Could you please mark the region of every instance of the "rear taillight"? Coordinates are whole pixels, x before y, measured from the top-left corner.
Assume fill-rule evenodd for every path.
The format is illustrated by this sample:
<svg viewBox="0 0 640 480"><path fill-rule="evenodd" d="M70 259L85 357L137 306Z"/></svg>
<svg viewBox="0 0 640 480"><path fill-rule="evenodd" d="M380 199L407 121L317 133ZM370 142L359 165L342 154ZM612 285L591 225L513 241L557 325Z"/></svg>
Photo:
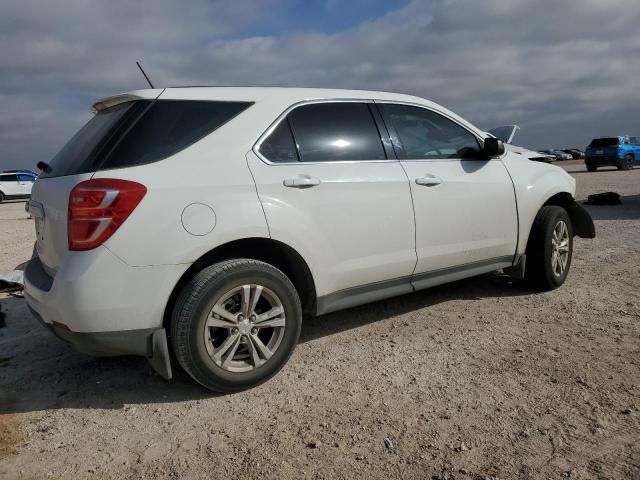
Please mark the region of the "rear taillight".
<svg viewBox="0 0 640 480"><path fill-rule="evenodd" d="M69 250L89 250L97 247L103 243L120 227L141 201L147 191L144 185L131 181L116 179L93 179L77 184L70 193L68 212L68 242Z"/></svg>

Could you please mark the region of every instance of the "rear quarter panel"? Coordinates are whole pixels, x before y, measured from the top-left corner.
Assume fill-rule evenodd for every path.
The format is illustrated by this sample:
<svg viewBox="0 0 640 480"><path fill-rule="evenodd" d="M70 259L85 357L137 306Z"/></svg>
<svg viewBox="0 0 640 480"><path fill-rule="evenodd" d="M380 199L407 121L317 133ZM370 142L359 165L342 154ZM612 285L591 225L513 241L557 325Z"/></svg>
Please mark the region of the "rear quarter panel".
<svg viewBox="0 0 640 480"><path fill-rule="evenodd" d="M104 245L129 265L140 266L171 264L190 264L215 247L230 241L244 238L269 236L267 225L251 174L246 163L245 155L251 145L246 140L247 122L231 122L170 158L146 165L122 169L98 171L93 178L120 178L138 182L146 186L147 194L131 215L113 236ZM208 234L194 235L187 232L183 226L182 214L186 207L194 203L208 205L215 214L215 226Z"/></svg>

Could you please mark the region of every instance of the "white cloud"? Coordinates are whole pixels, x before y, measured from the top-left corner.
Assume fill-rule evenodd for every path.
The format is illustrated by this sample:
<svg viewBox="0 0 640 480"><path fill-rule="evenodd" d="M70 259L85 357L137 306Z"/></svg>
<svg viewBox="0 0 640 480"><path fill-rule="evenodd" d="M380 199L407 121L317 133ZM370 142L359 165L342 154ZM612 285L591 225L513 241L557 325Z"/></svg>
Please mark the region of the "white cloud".
<svg viewBox="0 0 640 480"><path fill-rule="evenodd" d="M635 93L640 64L634 61L640 51L640 12L634 0L564 2L532 0L470 0L412 1L408 6L345 32L330 34L314 32L243 38L242 33L277 16L287 16L286 3L255 0L232 2L172 2L168 0L143 2L71 0L42 3L0 0L0 41L4 47L0 57L0 88L6 103L0 114L0 162L32 162L50 157L85 117L89 105L99 97L144 86L134 61L140 59L156 83L166 85L202 84L291 85L380 89L417 94L438 101L483 127L517 121L523 128L520 141L531 146L582 146L594 135L618 133L638 133L635 119L640 102Z"/></svg>

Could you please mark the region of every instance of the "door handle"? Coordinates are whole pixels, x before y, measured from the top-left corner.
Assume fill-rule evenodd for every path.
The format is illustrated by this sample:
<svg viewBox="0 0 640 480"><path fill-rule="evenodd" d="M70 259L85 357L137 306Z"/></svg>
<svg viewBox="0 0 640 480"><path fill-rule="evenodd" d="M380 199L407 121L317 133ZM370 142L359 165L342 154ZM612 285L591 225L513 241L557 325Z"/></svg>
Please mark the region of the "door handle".
<svg viewBox="0 0 640 480"><path fill-rule="evenodd" d="M428 174L423 177L419 177L415 179L416 184L423 186L435 186L439 185L444 182L441 178L430 174Z"/></svg>
<svg viewBox="0 0 640 480"><path fill-rule="evenodd" d="M283 180L283 184L285 187L300 188L308 188L320 185L321 182L320 179L306 175L300 175L296 177L288 178Z"/></svg>

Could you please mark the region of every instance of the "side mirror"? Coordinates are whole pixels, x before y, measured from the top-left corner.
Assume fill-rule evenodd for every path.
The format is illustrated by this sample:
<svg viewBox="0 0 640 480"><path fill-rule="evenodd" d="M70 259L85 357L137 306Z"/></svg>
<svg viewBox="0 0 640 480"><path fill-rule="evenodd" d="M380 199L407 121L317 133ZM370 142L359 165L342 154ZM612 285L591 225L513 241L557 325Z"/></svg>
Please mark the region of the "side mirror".
<svg viewBox="0 0 640 480"><path fill-rule="evenodd" d="M490 137L484 138L484 143L483 147L481 151L484 156L488 158L498 157L504 154L505 151L504 142L496 138Z"/></svg>

